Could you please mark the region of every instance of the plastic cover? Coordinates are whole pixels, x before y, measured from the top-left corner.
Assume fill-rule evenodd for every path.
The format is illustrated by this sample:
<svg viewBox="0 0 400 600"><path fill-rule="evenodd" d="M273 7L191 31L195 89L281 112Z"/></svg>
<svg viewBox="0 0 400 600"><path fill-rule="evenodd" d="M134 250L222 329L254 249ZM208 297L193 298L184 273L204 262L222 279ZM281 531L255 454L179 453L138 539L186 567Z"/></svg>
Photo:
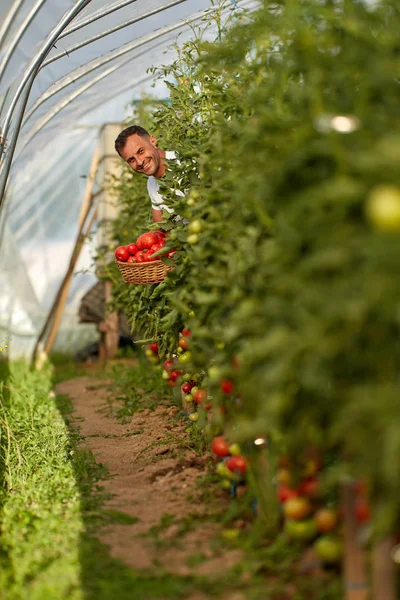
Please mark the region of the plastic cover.
<svg viewBox="0 0 400 600"><path fill-rule="evenodd" d="M49 63L39 71L30 94L11 170L6 196L0 216L0 342L7 338L10 358L30 355L67 268L77 234L79 212L93 153L97 143L100 128L106 123L121 122L132 113L131 102L147 94L161 98L166 95L165 85L159 83L153 88L152 76L147 73L147 68L171 62L176 56L175 42L182 43L194 34L188 23L201 24L206 10L213 10L212 0L153 0L113 1L91 0L69 26L78 29L58 40L45 59ZM0 125L3 129L5 117L27 66L60 20L79 0L2 0L0 10ZM79 325L77 315L80 299L95 282L89 245L85 246L76 268L56 346L64 351L74 349L96 336L95 327ZM254 2L229 0L226 7L255 6ZM90 16L98 15L107 10L109 14L83 26ZM13 9L14 14L8 30L4 30ZM15 112L7 138L14 130ZM93 38L100 38L88 44L82 43ZM127 25L104 35L122 24Z"/></svg>

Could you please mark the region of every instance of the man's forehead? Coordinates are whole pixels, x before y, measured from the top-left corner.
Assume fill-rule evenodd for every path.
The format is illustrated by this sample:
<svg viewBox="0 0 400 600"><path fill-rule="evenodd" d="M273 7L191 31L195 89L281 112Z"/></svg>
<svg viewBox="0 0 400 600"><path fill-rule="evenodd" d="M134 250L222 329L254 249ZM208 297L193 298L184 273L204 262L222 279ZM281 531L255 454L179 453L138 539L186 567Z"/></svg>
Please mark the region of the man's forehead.
<svg viewBox="0 0 400 600"><path fill-rule="evenodd" d="M129 145L129 150L132 152L136 153L139 149L141 147L149 143L149 139L145 137L142 137L136 134L129 136L127 140L127 145Z"/></svg>

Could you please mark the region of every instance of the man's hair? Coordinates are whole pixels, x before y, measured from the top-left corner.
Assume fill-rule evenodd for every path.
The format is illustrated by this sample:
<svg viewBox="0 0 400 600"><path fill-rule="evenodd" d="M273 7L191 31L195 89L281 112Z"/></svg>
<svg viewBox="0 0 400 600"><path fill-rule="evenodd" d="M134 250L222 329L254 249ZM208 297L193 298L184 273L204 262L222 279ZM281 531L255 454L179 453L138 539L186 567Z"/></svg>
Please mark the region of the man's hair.
<svg viewBox="0 0 400 600"><path fill-rule="evenodd" d="M133 125L126 128L119 134L115 141L115 149L117 153L121 156L121 152L125 146L126 142L129 137L133 135L137 135L141 137L149 137L149 132L142 127L137 125Z"/></svg>

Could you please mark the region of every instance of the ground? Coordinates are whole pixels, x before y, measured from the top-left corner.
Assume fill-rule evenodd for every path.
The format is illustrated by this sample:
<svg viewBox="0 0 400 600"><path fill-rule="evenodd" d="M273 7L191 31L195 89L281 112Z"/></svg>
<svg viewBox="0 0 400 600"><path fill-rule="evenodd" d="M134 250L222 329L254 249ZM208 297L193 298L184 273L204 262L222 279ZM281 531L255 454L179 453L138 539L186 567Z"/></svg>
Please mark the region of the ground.
<svg viewBox="0 0 400 600"><path fill-rule="evenodd" d="M187 432L190 423L180 408L167 398L139 393L134 389L140 379L136 376L137 360L123 362L125 390L118 390L109 367L57 383L56 390L58 398L69 398L71 412L68 419L70 430L75 431L76 455L90 456L101 470L101 476L93 479L90 494L102 498L92 511L96 515L101 510L102 518L88 527L89 536L95 543L87 540L82 544L83 586L86 591L85 597L100 600L117 597L121 600L164 600L181 598L187 600L282 600L310 598L337 598L329 595L309 595L308 590L314 589L313 573L306 574L309 587L303 594L297 581L298 571L292 571L294 555L285 541L280 540L269 547L263 541L255 554L250 541L259 538L259 528L252 513L246 490L240 489L243 496L231 501L229 492L220 488L214 474L215 457Z"/></svg>

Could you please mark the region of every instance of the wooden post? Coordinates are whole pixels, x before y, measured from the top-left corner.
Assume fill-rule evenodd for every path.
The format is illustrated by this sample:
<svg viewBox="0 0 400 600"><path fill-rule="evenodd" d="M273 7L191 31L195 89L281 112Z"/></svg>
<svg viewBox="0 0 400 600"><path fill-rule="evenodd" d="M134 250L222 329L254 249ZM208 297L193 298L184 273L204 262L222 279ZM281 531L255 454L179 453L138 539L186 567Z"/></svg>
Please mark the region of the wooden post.
<svg viewBox="0 0 400 600"><path fill-rule="evenodd" d="M90 232L94 219L94 214L91 220L91 222L85 233L83 233L85 222L92 206L92 192L96 173L100 158L100 150L97 146L93 156L90 171L78 221L78 234L67 272L61 284L45 323L40 333L33 352L32 359L32 364L35 364L36 355L50 325L52 324L45 346L44 350L47 356L53 345L61 319L67 297L71 279L76 264L85 238Z"/></svg>
<svg viewBox="0 0 400 600"><path fill-rule="evenodd" d="M99 326L99 330L101 334L99 349L99 357L101 361L115 356L118 350L119 342L119 320L117 311L105 315L104 321L101 322ZM108 280L104 282L105 302L105 313L107 308L107 303L111 301L112 297L112 282Z"/></svg>
<svg viewBox="0 0 400 600"><path fill-rule="evenodd" d="M396 600L397 596L396 589L396 566L391 556L391 552L396 543L392 538L388 537L376 543L373 548L372 555L372 567L373 589L373 600Z"/></svg>
<svg viewBox="0 0 400 600"><path fill-rule="evenodd" d="M341 491L341 499L344 528L344 544L343 567L345 594L345 600L369 600L369 595L368 582L366 574L365 559L365 554L358 541L359 525L355 518L355 502L356 496L353 482L343 484Z"/></svg>

